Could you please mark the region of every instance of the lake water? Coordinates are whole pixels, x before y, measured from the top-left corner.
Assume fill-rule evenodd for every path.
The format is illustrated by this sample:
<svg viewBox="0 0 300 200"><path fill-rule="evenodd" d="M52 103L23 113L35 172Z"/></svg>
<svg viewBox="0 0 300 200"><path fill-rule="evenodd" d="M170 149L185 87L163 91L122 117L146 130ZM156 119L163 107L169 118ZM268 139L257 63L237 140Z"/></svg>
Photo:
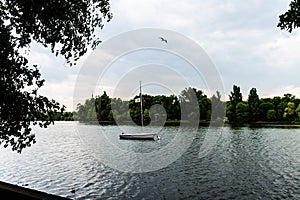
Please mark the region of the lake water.
<svg viewBox="0 0 300 200"><path fill-rule="evenodd" d="M34 128L37 140L36 144L19 154L8 149L0 148L0 180L19 185L74 199L209 199L300 199L300 128L296 126L275 126L256 128L247 127L237 128L224 127L216 129L221 135L214 148L205 157L199 157L199 151L208 127L199 128L191 144L184 154L172 163L160 169L143 173L122 172L116 169L110 163L122 163L122 159L117 156L117 152L111 152L108 146L113 145L123 152L141 153L151 156L151 152L163 150L167 145L171 144L177 134L191 135L188 130L183 131L176 127L152 128L151 131L156 132L162 137L160 141L137 141L119 140L120 127L112 126L81 125L76 122L58 122L47 129ZM136 131L134 127L123 126L121 129ZM106 160L102 155L109 155L110 159ZM128 162L124 162L124 166L128 166ZM70 192L75 189L75 194Z"/></svg>

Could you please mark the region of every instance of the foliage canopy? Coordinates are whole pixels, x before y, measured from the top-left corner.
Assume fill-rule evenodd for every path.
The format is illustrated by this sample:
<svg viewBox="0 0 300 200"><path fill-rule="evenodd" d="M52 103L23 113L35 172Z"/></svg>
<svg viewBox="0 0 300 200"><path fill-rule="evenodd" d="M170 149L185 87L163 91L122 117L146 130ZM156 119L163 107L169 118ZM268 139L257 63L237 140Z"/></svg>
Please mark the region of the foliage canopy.
<svg viewBox="0 0 300 200"><path fill-rule="evenodd" d="M292 0L290 4L289 10L287 11L283 14L279 16L279 22L277 26L288 31L288 32L292 32L293 30L294 29L299 27L300 25L300 1L298 0Z"/></svg>
<svg viewBox="0 0 300 200"><path fill-rule="evenodd" d="M23 148L35 143L35 136L31 132L30 126L33 121L34 125L38 124L42 127L46 127L53 122L53 116L56 112L65 110L63 106L56 102L38 94L38 89L43 86L44 82L38 69L37 66L29 66L26 54L30 49L30 45L33 40L41 44L46 47L50 47L52 52L58 55L62 55L70 66L74 65L79 58L87 51L88 47L95 48L100 41L95 34L97 28L103 28L104 20L109 21L112 17L108 0L90 0L86 1L82 0L65 1L55 0L0 0L0 34L1 38L0 45L0 135L0 142L6 147L10 145L12 149L21 152Z"/></svg>

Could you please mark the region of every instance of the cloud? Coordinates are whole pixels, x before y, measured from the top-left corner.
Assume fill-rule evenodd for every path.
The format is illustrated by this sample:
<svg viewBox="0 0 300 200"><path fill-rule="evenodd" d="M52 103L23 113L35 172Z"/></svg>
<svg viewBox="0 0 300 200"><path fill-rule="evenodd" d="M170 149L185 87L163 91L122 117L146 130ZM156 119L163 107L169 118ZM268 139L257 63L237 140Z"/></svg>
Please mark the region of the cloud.
<svg viewBox="0 0 300 200"><path fill-rule="evenodd" d="M297 74L298 70L293 67L299 65L298 59L291 55L287 43L296 44L293 37L277 28L278 16L284 12L288 7L290 1L272 1L271 5L269 1L251 0L246 3L236 0L227 0L220 2L215 0L209 1L149 1L145 0L139 1L124 1L114 1L111 6L115 12L115 18L112 22L112 28L116 31L121 30L117 27L127 28L127 30L146 27L152 27L163 28L173 30L183 34L198 42L208 54L218 69L222 77L227 93L229 93L233 84L237 84L246 90L256 86L260 87L264 90L268 90L275 86L278 87L283 83L291 81L287 76L278 79L278 84L274 84L272 80L276 77L287 74L286 69L292 68L295 72L292 74ZM280 41L287 36L285 44ZM277 43L277 49L271 48ZM294 76L293 83L296 84Z"/></svg>
<svg viewBox="0 0 300 200"><path fill-rule="evenodd" d="M90 96L85 93L97 85L98 91L102 88L114 88L118 89L118 83L123 80L121 87L127 85L120 91L119 96L114 96L129 99L128 95L133 93L128 88L136 87L139 80L163 85L170 89L167 93L171 91L180 91L189 86L192 86L201 89L210 86L210 89L215 89L223 85L216 85L218 76L212 63L201 47L194 41L182 35L175 32L157 29L142 29L118 35L111 40L106 41L94 52L89 56L82 69L79 74L80 78L78 87L76 87L76 94ZM168 43L162 43L159 38L160 34L168 37ZM178 75L183 80L185 80L188 84L179 83ZM149 67L143 71L137 69L144 68L145 65ZM159 93L161 90L155 92L153 88L151 93ZM100 82L96 83L100 78Z"/></svg>
<svg viewBox="0 0 300 200"><path fill-rule="evenodd" d="M283 97L284 94L290 94L294 95L296 94L300 94L300 86L290 85L286 85L284 86L283 86L279 88L274 88L274 89L269 91L265 93L261 93L262 97L273 97L278 96ZM298 97L299 99L299 96Z"/></svg>
<svg viewBox="0 0 300 200"><path fill-rule="evenodd" d="M298 51L300 40L299 31L290 34L277 28L278 16L286 11L290 1L275 0L271 2L266 0L252 0L245 2L238 0L227 0L221 1L215 0L205 1L189 0L185 1L173 0L152 1L148 0L116 0L111 2L111 6L114 17L99 33L104 41L100 46L105 45L105 41L122 33L136 29L151 27L171 30L182 34L198 43L207 53L216 67L224 84L226 96L230 93L234 84L240 86L245 98L251 88L255 87L262 96L276 94L280 91L284 92L289 87L298 88L300 84L298 76L300 69L300 59ZM193 86L197 87L205 81L206 76L201 79L179 59L161 52L141 51L117 58L107 72L107 76L101 79L103 84L95 85L91 90L86 90L83 83L81 93L88 97L100 90L113 91L116 87L118 80L126 80L127 73L131 73L130 77L136 79L145 78L150 80L151 76L144 76L144 74L135 74L140 71L134 67L151 64L159 64L173 66L179 74L190 80ZM48 90L54 98L56 89L65 90L57 86L71 88L71 81L76 82L75 76L80 72L82 66L87 65L91 66L89 71L83 77L87 84L91 81L91 77L96 76L97 80L100 79L99 70L99 64L115 57L115 52L102 52L91 60L88 54L82 59L77 67L71 68L64 67L64 60L53 56L49 51L39 47L34 47L32 53L32 62L40 63L42 74L46 81L46 85L50 83ZM147 42L146 35L142 37L131 36L109 46L116 48L135 46L141 42ZM153 82L160 80L172 80L166 84L176 87L181 87L176 80L176 76L172 77L173 74L165 71L161 71L156 74L152 74ZM185 48L183 43L179 45L172 37L165 36L168 41L168 45L180 48ZM137 87L138 80L127 81L131 88ZM156 35L151 42L160 46L160 42ZM196 54L192 50L185 53L189 56L197 58ZM300 96L299 89L291 89L296 96ZM71 94L65 91L65 99L72 98ZM62 97L64 92L57 94ZM124 91L122 95L126 96Z"/></svg>
<svg viewBox="0 0 300 200"><path fill-rule="evenodd" d="M41 95L48 97L48 98L53 99L66 106L66 110L69 111L73 111L76 105L73 106L73 95L75 84L75 83L77 76L75 75L68 75L64 80L57 82L59 81L47 81L46 79L46 82L44 86L40 88L39 93Z"/></svg>
<svg viewBox="0 0 300 200"><path fill-rule="evenodd" d="M29 64L32 65L37 65L43 78L50 82L57 81L64 81L68 76L72 74L73 75L78 73L79 67L69 67L64 59L60 56L56 57L55 55L51 53L50 49L45 48L41 45L34 42L32 45L31 51L29 55Z"/></svg>

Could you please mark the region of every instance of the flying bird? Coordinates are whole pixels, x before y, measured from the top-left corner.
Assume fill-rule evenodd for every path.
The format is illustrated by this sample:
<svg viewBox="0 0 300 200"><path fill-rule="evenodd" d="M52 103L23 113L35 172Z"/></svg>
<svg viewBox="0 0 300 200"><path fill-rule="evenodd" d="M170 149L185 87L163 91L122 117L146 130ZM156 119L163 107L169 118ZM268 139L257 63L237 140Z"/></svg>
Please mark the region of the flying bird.
<svg viewBox="0 0 300 200"><path fill-rule="evenodd" d="M163 42L167 43L167 40L162 37L158 37L162 40L160 41Z"/></svg>

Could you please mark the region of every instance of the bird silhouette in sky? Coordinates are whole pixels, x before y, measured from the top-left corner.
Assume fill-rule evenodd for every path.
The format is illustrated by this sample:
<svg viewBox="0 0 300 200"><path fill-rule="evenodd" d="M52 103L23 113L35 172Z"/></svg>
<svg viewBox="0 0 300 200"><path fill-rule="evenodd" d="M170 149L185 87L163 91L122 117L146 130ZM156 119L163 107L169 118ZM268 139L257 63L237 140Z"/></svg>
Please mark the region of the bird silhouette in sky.
<svg viewBox="0 0 300 200"><path fill-rule="evenodd" d="M167 40L162 37L158 37L162 40L160 41L163 42L167 43Z"/></svg>

